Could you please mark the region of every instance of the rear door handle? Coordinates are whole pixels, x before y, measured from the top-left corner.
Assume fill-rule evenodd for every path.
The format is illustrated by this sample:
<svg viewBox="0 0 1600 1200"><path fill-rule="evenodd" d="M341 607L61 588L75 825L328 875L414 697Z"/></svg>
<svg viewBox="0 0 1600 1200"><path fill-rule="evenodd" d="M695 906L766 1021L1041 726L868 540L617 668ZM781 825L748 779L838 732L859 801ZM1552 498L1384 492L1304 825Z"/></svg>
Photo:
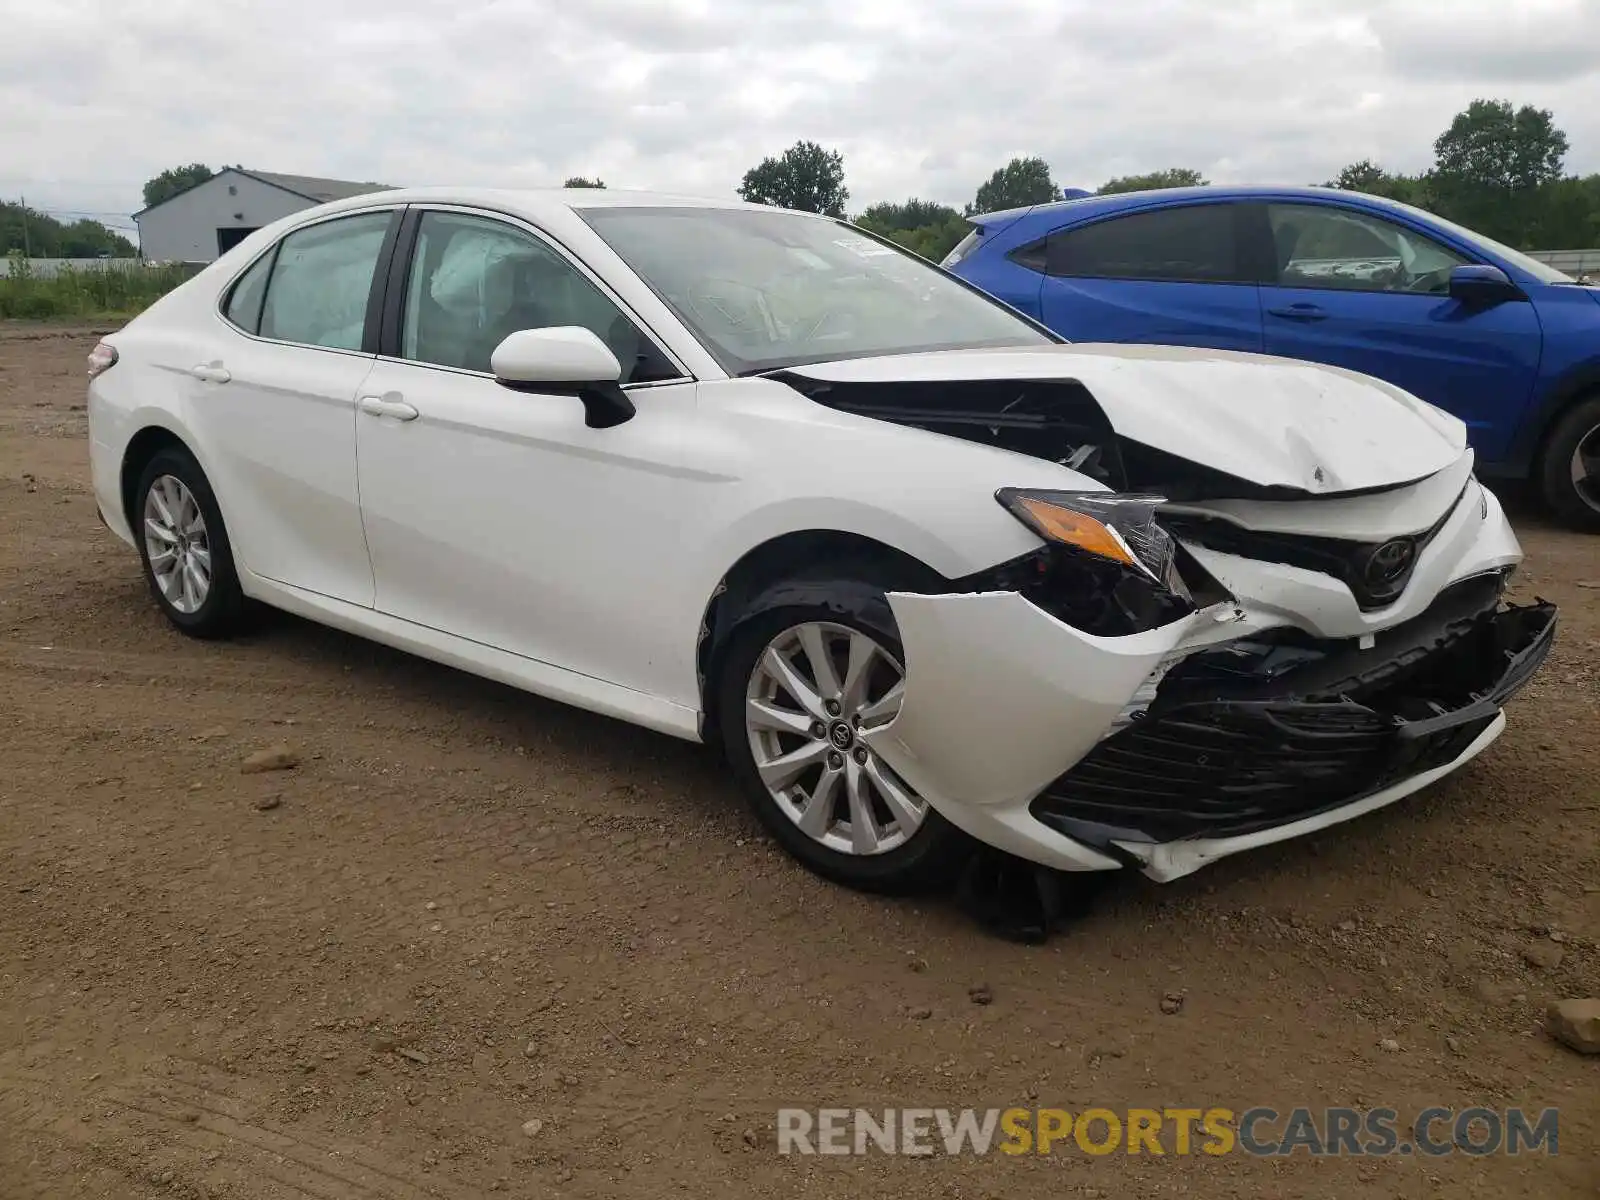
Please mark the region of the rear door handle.
<svg viewBox="0 0 1600 1200"><path fill-rule="evenodd" d="M220 360L209 363L198 364L190 368L190 375L197 380L215 383L225 383L231 380L231 374L222 364Z"/></svg>
<svg viewBox="0 0 1600 1200"><path fill-rule="evenodd" d="M1283 307L1267 309L1268 314L1292 320L1305 321L1319 321L1327 318L1328 314L1325 310L1316 305L1307 303L1301 303Z"/></svg>
<svg viewBox="0 0 1600 1200"><path fill-rule="evenodd" d="M388 396L364 396L359 399L358 403L362 412L379 417L387 417L401 421L415 420L420 414L415 407L392 394Z"/></svg>

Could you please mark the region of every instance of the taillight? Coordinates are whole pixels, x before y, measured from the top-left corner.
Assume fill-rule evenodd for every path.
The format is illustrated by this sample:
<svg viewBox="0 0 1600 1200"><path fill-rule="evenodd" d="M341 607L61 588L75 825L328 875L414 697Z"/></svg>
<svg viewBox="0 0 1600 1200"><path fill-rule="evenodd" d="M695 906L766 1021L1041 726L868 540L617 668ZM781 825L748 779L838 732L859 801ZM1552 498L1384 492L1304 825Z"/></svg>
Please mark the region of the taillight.
<svg viewBox="0 0 1600 1200"><path fill-rule="evenodd" d="M114 346L102 341L98 343L88 357L88 374L90 378L94 378L115 365L118 360L118 353Z"/></svg>

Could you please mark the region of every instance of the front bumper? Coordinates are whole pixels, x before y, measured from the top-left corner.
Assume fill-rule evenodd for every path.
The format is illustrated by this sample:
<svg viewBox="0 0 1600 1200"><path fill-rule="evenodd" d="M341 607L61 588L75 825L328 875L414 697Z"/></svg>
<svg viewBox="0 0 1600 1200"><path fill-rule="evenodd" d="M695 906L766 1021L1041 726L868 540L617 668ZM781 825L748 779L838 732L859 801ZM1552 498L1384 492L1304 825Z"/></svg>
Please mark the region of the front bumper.
<svg viewBox="0 0 1600 1200"><path fill-rule="evenodd" d="M1239 657L1228 648L1192 657L1168 676L1142 718L1100 743L1035 798L1029 810L1042 823L1097 849L1128 854L1169 878L1184 873L1176 864L1196 856L1156 853L1165 844L1198 841L1246 848L1257 835L1320 820L1319 827L1392 801L1459 766L1487 745L1504 725L1500 706L1525 684L1550 650L1556 623L1555 607L1545 603L1496 611L1498 588L1485 579L1454 588L1419 618L1384 633L1370 649L1324 642L1320 656L1267 679L1247 676L1229 684L1217 678L1217 661ZM1304 653L1291 643L1271 653ZM1218 849L1202 861L1231 851Z"/></svg>
<svg viewBox="0 0 1600 1200"><path fill-rule="evenodd" d="M906 652L908 692L897 720L872 736L877 752L948 819L989 845L1060 870L1092 870L1136 866L1155 879L1174 879L1224 855L1311 831L1390 803L1456 769L1488 745L1505 725L1500 706L1538 669L1553 641L1556 611L1548 604L1500 609L1501 574L1459 580L1412 619L1377 634L1373 643L1270 631L1230 642L1217 640L1218 611L1204 610L1180 622L1128 638L1094 638L1060 623L1013 593L891 597ZM1107 736L1143 684L1176 658L1140 719ZM1230 661L1245 642L1270 645L1279 636L1284 646L1261 667L1241 668Z"/></svg>

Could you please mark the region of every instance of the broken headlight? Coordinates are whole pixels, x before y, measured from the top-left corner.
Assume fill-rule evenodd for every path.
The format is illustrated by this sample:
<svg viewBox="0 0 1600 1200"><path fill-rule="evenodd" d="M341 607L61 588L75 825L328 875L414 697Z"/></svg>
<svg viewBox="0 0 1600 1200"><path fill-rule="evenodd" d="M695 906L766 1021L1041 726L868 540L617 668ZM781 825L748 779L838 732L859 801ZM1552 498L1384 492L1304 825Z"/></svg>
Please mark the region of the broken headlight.
<svg viewBox="0 0 1600 1200"><path fill-rule="evenodd" d="M1008 488L997 491L996 499L1042 539L1134 569L1177 596L1189 599L1188 590L1177 570L1177 542L1155 519L1156 510L1166 498L1150 495L1025 490Z"/></svg>
<svg viewBox="0 0 1600 1200"><path fill-rule="evenodd" d="M1180 570L1181 547L1155 520L1156 508L1165 501L1158 496L1014 489L1001 489L995 498L1047 544L1002 572L993 583L1015 587L1032 602L1074 628L1100 636L1122 636L1163 625L1193 612L1197 605Z"/></svg>

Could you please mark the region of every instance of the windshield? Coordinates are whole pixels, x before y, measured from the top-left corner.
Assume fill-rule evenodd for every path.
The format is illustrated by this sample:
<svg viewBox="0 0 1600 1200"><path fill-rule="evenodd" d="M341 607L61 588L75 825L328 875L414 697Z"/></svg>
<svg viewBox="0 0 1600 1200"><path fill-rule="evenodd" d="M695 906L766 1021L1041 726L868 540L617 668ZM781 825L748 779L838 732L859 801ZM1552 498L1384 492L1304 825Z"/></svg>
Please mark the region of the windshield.
<svg viewBox="0 0 1600 1200"><path fill-rule="evenodd" d="M1452 233L1462 240L1505 260L1543 283L1556 284L1576 282L1572 277L1528 255L1430 212L1395 201L1395 207L1400 208L1428 223Z"/></svg>
<svg viewBox="0 0 1600 1200"><path fill-rule="evenodd" d="M579 210L582 217L676 313L729 374L747 374L825 360L937 350L1048 344L1057 339L910 253L894 249L841 222L782 211L682 207L598 208Z"/></svg>

